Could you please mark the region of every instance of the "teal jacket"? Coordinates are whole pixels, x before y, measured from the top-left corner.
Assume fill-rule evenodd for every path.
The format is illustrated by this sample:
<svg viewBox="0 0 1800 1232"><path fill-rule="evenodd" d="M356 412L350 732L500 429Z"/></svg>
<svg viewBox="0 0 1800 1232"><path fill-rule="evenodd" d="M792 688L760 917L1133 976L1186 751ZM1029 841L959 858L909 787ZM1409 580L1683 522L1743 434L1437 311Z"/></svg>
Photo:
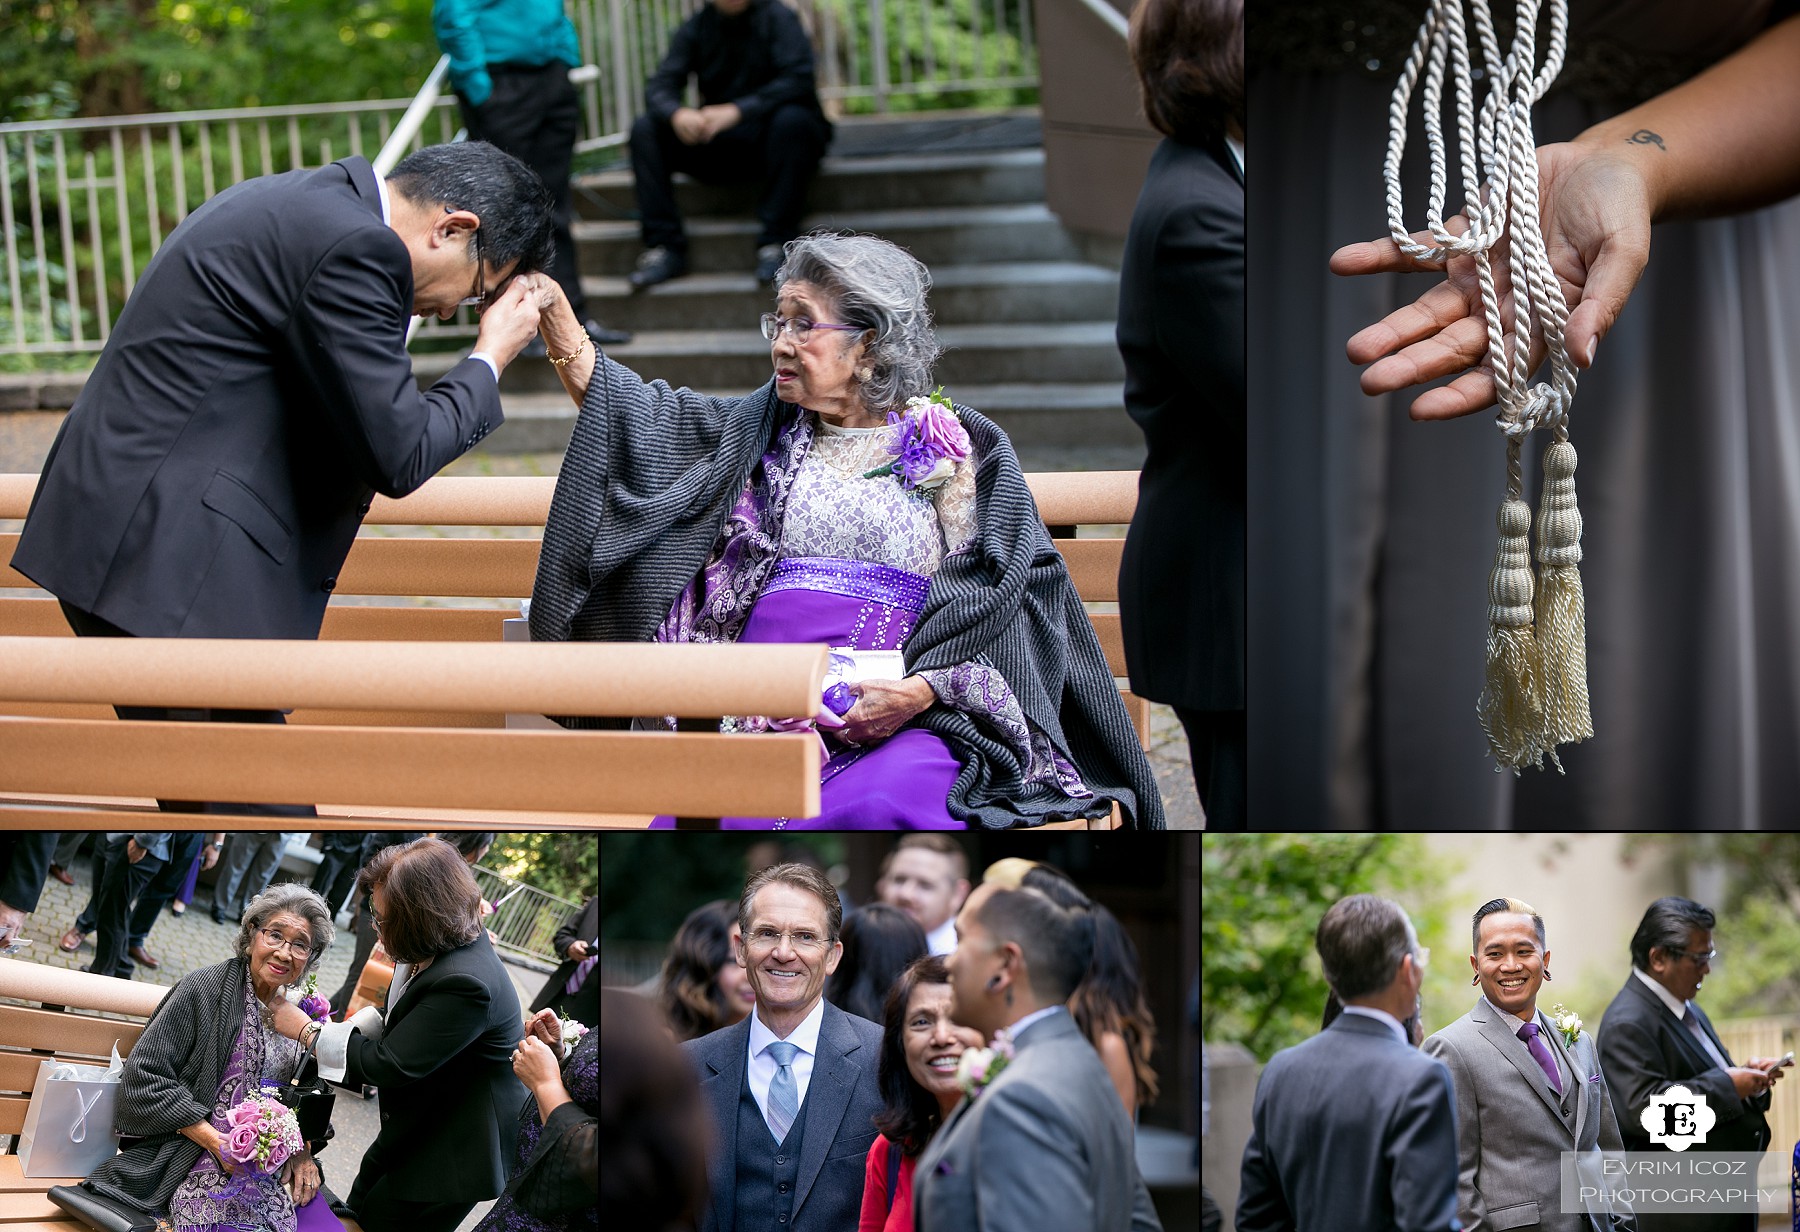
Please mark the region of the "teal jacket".
<svg viewBox="0 0 1800 1232"><path fill-rule="evenodd" d="M469 105L479 107L491 96L492 84L487 66L502 63L535 66L561 61L574 68L581 63L575 27L565 13L563 0L434 0L433 27L441 49L451 57L450 77L455 90Z"/></svg>

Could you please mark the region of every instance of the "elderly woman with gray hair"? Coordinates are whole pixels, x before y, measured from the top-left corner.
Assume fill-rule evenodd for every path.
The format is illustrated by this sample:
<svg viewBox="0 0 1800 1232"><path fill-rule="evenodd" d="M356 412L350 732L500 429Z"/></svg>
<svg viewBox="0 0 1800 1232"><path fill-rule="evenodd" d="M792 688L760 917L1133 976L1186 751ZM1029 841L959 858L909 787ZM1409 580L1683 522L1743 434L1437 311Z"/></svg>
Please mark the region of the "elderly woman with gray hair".
<svg viewBox="0 0 1800 1232"><path fill-rule="evenodd" d="M548 517L529 616L534 640L827 642L841 674L814 717L726 720L739 730L815 723L826 741L820 816L803 824L828 829L1010 827L1107 815L1116 800L1129 825L1162 828L1162 801L1082 604L1041 521L1009 440L990 420L933 392L932 366L939 352L926 299L931 277L911 254L877 237L817 233L791 242L777 277L777 312L762 316L774 377L748 397L717 398L643 379L595 351L552 280L535 278L548 354L580 412ZM727 828L798 828L794 822L735 817ZM563 718L569 726L607 726L607 719Z"/></svg>
<svg viewBox="0 0 1800 1232"><path fill-rule="evenodd" d="M309 1151L293 1155L272 1179L229 1166L224 1157L228 1110L269 1083L291 1079L306 1053L299 1043L273 1026L274 1009L287 1006L282 989L302 981L335 939L326 903L310 889L284 882L253 898L243 915L233 957L182 977L157 1006L124 1066L117 1119L123 1150L91 1173L87 1185L105 1198L168 1217L177 1229L263 1228L281 1232L330 1232L343 1226L324 1201L315 1201L323 1180Z"/></svg>

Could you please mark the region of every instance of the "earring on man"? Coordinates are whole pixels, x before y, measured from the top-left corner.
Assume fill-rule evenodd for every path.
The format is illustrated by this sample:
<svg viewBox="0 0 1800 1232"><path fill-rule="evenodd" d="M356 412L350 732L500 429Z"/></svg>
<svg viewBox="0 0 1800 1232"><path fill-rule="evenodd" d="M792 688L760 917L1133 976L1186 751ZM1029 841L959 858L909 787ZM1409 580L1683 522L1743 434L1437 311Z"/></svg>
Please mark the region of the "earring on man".
<svg viewBox="0 0 1800 1232"><path fill-rule="evenodd" d="M1472 976L1470 987L1479 986L1480 979L1479 974Z"/></svg>
<svg viewBox="0 0 1800 1232"><path fill-rule="evenodd" d="M1549 971L1546 968L1543 973L1543 979L1546 981L1551 981L1553 977Z"/></svg>

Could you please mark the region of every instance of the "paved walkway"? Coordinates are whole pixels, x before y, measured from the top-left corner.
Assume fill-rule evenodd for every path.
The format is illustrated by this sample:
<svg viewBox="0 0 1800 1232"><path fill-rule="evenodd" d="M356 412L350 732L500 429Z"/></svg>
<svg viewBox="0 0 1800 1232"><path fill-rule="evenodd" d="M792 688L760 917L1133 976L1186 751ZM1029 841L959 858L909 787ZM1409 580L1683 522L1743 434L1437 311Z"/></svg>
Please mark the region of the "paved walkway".
<svg viewBox="0 0 1800 1232"><path fill-rule="evenodd" d="M146 948L161 963L154 972L137 963L137 980L169 987L188 972L222 961L232 954L238 924L216 925L210 920L210 891L203 885L185 914L178 918L165 910L146 941ZM33 943L15 957L76 971L94 958L93 937L74 954L62 953L57 942L88 901L92 882L92 867L85 853L69 871L77 878L73 888L48 878L37 908L28 918L21 934ZM339 1089L333 1115L336 1135L318 1159L328 1185L342 1197L348 1194L359 1162L379 1131L379 1094L365 1101L352 1092ZM319 987L328 996L344 981L355 947L356 937L342 928L319 964ZM542 987L547 975L507 964L524 1008ZM493 1203L479 1203L458 1231L469 1232Z"/></svg>

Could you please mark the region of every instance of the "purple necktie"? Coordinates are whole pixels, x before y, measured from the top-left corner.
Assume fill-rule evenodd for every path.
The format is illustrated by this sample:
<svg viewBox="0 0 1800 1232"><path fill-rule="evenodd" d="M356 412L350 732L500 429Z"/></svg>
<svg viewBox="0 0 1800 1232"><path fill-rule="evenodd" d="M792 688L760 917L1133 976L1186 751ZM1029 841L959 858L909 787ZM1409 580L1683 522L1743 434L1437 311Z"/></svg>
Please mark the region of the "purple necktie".
<svg viewBox="0 0 1800 1232"><path fill-rule="evenodd" d="M1529 1050L1545 1073L1553 1090L1560 1096L1562 1092L1562 1085L1558 1069L1548 1047L1540 1037L1540 1027L1535 1021L1522 1024L1517 1037L1526 1042Z"/></svg>
<svg viewBox="0 0 1800 1232"><path fill-rule="evenodd" d="M589 974L597 963L599 955L592 955L580 961L574 972L566 982L565 987L565 992L571 995L575 994L584 984Z"/></svg>

